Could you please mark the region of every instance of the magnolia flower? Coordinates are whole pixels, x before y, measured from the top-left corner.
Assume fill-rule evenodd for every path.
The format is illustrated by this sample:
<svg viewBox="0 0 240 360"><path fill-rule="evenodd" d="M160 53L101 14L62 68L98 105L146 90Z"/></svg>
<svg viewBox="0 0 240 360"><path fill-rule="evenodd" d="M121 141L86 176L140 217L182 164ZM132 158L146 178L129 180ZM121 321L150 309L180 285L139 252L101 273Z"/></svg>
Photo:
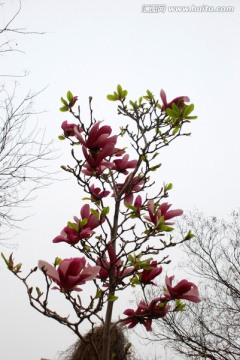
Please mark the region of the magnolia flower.
<svg viewBox="0 0 240 360"><path fill-rule="evenodd" d="M107 258L105 254L100 258L98 258L97 263L97 264L101 266L98 277L100 279L104 282L109 278L109 275L110 269L114 268L114 278L119 281L122 282L121 280L126 277L130 275L132 275L134 269L132 268L122 268L122 260L118 259L119 260L116 260L116 256L113 247L109 242L107 247L108 251L109 260L107 260Z"/></svg>
<svg viewBox="0 0 240 360"><path fill-rule="evenodd" d="M87 148L95 152L103 148L107 145L110 144L114 144L115 146L117 139L117 135L110 137L112 130L110 126L103 126L99 128L101 121L98 121L97 123L93 125L89 132L87 140L85 141L82 136L78 129L75 129L75 133L77 138L78 138L79 142Z"/></svg>
<svg viewBox="0 0 240 360"><path fill-rule="evenodd" d="M93 151L89 150L84 146L82 147L84 156L87 162L91 168L95 168L99 166L104 164L105 165L109 168L112 168L113 164L113 163L106 161L103 160L107 159L105 158L112 155L114 148L114 144L112 143L108 143L101 149L97 151Z"/></svg>
<svg viewBox="0 0 240 360"><path fill-rule="evenodd" d="M86 260L83 256L82 258L75 258L65 259L61 261L57 269L46 261L40 260L38 263L38 267L45 272L47 276L53 280L60 287L54 287L54 289L58 289L62 291L82 291L77 285L82 285L86 283L86 281L93 280L97 275L99 271L100 267L98 266L90 266L89 263L86 267Z"/></svg>
<svg viewBox="0 0 240 360"><path fill-rule="evenodd" d="M78 126L77 125L72 123L70 124L69 125L67 121L64 121L61 126L62 130L63 128L64 136L68 137L73 136L75 136L75 130L73 129L77 128L79 132L81 132L84 130Z"/></svg>
<svg viewBox="0 0 240 360"><path fill-rule="evenodd" d="M76 244L81 240L86 238L90 238L94 232L93 230L106 220L103 217L100 221L96 215L92 214L90 210L90 206L87 204L80 209L81 220L79 219L75 216L74 218L75 222L70 224L63 229L60 235L54 238L53 242L55 243L62 242L66 242L72 245Z"/></svg>
<svg viewBox="0 0 240 360"><path fill-rule="evenodd" d="M135 214L140 215L140 213L142 205L142 199L140 195L138 195L135 200L133 205L135 209Z"/></svg>
<svg viewBox="0 0 240 360"><path fill-rule="evenodd" d="M110 191L106 190L101 191L101 188L95 188L95 185L94 184L90 186L90 190L91 196L93 201L98 201L105 197L107 197L110 193Z"/></svg>
<svg viewBox="0 0 240 360"><path fill-rule="evenodd" d="M139 274L138 275L140 282L144 284L151 284L156 285L151 281L162 272L162 268L161 266L157 266L157 261L154 261L150 262L149 260L148 265L152 267L151 269L145 269Z"/></svg>
<svg viewBox="0 0 240 360"><path fill-rule="evenodd" d="M164 317L170 309L169 305L167 305L161 302L160 298L156 298L149 304L148 304L142 300L139 304L137 310L135 311L132 309L128 309L124 311L124 314L128 316L128 318L124 319L121 323L122 326L128 325L128 328L132 328L134 327L139 323L144 325L147 331L152 331L152 319L156 319Z"/></svg>
<svg viewBox="0 0 240 360"><path fill-rule="evenodd" d="M80 240L90 238L93 233L94 233L90 228L80 229L78 223L73 223L74 226L75 224L76 229L74 229L68 226L64 227L64 228L58 236L53 239L53 243L66 242L71 245L73 245L77 244Z"/></svg>
<svg viewBox="0 0 240 360"><path fill-rule="evenodd" d="M183 299L188 300L192 302L197 303L201 301L199 297L199 292L197 286L193 283L186 280L185 279L181 281L176 285L172 287L172 281L173 283L174 276L170 276L170 277L166 276L166 280L167 292L164 293L163 298L163 299L167 300L172 299Z"/></svg>
<svg viewBox="0 0 240 360"><path fill-rule="evenodd" d="M166 94L163 89L160 92L160 96L162 100L163 104L162 109L162 111L166 111L167 108L172 108L173 103L178 106L181 107L185 106L184 105L184 102L188 102L191 100L186 96L180 96L174 99L168 103L167 101Z"/></svg>
<svg viewBox="0 0 240 360"><path fill-rule="evenodd" d="M129 184L128 183L129 181L131 174L127 176L124 182L125 183L116 184L116 185L118 192L121 192L124 187L125 189L125 187L127 183L128 185L126 188L124 192L125 196L124 201L125 203L132 204L133 202L133 193L141 190L144 184L144 180L143 177L139 176L139 175L132 178Z"/></svg>
<svg viewBox="0 0 240 360"><path fill-rule="evenodd" d="M155 205L153 200L149 200L148 203L148 211L149 215L144 217L144 218L150 222L151 222L157 226L161 220L162 217L164 220L164 224L167 225L172 225L175 223L167 221L165 221L171 219L174 217L179 216L183 214L183 210L179 209L173 210L168 210L171 206L171 204L165 203L161 204L157 209L155 209Z"/></svg>
<svg viewBox="0 0 240 360"><path fill-rule="evenodd" d="M102 175L104 171L111 168L113 163L104 161L100 163L101 164L95 167L92 166L86 162L83 167L82 173L86 175L87 176L100 177L100 175Z"/></svg>
<svg viewBox="0 0 240 360"><path fill-rule="evenodd" d="M123 326L128 325L128 328L132 328L136 326L139 323L143 324L148 332L149 331L151 330L152 319L150 318L144 318L144 314L146 314L148 309L148 308L147 304L143 301L142 301L138 304L138 308L134 311L133 309L126 309L123 313L129 317L125 319L121 322L122 327Z"/></svg>
<svg viewBox="0 0 240 360"><path fill-rule="evenodd" d="M128 173L127 169L132 168L136 168L137 164L137 160L134 160L128 161L129 157L130 156L126 154L120 159L115 160L113 161L114 165L112 168L112 170L115 170L126 175L128 174Z"/></svg>

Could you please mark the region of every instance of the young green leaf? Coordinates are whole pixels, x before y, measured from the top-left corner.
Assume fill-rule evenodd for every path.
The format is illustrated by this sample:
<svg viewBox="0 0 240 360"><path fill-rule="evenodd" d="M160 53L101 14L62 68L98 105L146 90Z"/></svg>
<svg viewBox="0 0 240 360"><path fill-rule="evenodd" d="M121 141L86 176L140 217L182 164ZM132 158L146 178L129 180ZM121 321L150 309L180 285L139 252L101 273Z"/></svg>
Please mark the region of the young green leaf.
<svg viewBox="0 0 240 360"><path fill-rule="evenodd" d="M73 95L70 90L69 92L68 90L67 94L67 98L69 101L70 103L73 99Z"/></svg>

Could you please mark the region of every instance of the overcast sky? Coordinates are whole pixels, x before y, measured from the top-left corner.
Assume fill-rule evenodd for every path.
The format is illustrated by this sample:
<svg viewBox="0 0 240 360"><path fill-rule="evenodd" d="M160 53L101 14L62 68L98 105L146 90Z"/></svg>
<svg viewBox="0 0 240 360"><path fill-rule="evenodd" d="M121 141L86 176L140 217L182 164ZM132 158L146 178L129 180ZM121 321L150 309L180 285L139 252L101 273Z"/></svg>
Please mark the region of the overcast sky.
<svg viewBox="0 0 240 360"><path fill-rule="evenodd" d="M44 113L37 116L41 127L46 127L46 138L54 140L60 156L50 165L53 171L59 170L59 166L70 161L67 145L57 141L62 121L71 118L59 112L60 98L69 90L78 95L84 117L88 116L88 95L93 96L94 115L98 119L103 120L117 131L119 122L115 104L106 100L106 95L114 90L119 83L129 91L129 97L135 99L149 89L157 96L162 87L170 100L178 95L188 95L195 106L195 114L200 117L191 125L192 137L180 139L162 152L162 166L156 178L156 187L164 182L172 182L174 186L169 199L175 208L187 210L198 209L208 215L225 217L233 210L239 207L240 199L239 143L240 123L239 115L240 51L239 47L240 25L240 0L209 0L205 6L233 6L235 11L209 12L172 12L167 6L201 6L203 1L175 0L160 2L166 5L166 12L149 13L146 5L152 3L135 0L128 1L92 0L22 0L22 9L14 24L16 28L25 28L30 31L44 32L44 35L26 35L19 37L8 34L16 40L17 48L25 52L12 54L0 58L2 73L30 74L25 78L17 78L17 93L22 98L29 90L37 91L47 86L46 90L35 100L35 109ZM0 302L0 335L1 341L0 360L39 360L42 356L53 360L58 350L66 349L75 339L69 330L35 312L28 304L24 288L0 263L0 280L2 291ZM30 208L23 210L26 215L35 214L22 225L29 230L19 231L13 242L18 244L14 257L24 263L25 269L33 267L40 258L51 262L55 256L63 257L74 256L73 252L64 245L53 245L51 241L74 215L78 215L82 194L73 178L68 181L58 181L41 192ZM6 22L18 9L18 1L7 0L0 7L0 23ZM16 79L4 79L8 87ZM59 174L57 178L62 179L67 176ZM10 251L2 248L6 254Z"/></svg>

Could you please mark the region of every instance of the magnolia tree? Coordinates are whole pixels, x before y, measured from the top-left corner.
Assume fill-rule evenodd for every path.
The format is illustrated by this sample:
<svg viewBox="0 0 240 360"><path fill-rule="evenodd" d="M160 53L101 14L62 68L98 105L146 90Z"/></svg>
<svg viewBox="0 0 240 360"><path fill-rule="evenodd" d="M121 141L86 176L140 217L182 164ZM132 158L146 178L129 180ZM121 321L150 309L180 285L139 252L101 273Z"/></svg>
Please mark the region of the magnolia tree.
<svg viewBox="0 0 240 360"><path fill-rule="evenodd" d="M118 114L122 115L128 120L122 126L118 135L112 135L111 127L93 118L91 103L93 98L89 97L90 118L88 123L81 120L80 107L76 107L77 97L68 91L66 99L61 98L63 105L60 110L73 116L74 122L63 121L62 125L63 135L59 136L60 140L69 139L74 166L61 166L64 170L72 174L87 195L80 206L80 216L75 216L73 221L69 221L60 234L53 239L54 243L64 242L76 250L76 257L64 259L56 258L53 264L41 259L36 267L25 276L21 275L21 264L14 263L12 255L8 258L3 256L8 267L26 286L30 304L43 315L53 318L73 331L82 341L86 341L81 334L81 324L87 320L91 329L100 324L103 328L103 334L101 352L97 349L91 337L87 337L93 348L96 359L107 360L112 359L116 354L111 353L110 344L111 330L118 325L126 326L132 328L139 324L143 324L147 331L151 331L152 321L164 317L170 312L182 311L184 307L184 300L199 302L198 289L194 283L184 280L174 284L174 276L167 277L156 298L147 301L146 290L148 286L155 286L153 280L162 273L162 266L171 262L166 255L159 259L160 252L169 247L190 239L193 235L189 232L180 240L174 240L171 234L173 227L172 218L182 215L182 210L172 210L170 204L165 201L172 186L168 184L158 187L155 196L149 196L149 190L154 184L151 180L151 173L161 167L156 158L160 149L167 146L178 137L189 134L182 131L183 126L197 117L190 115L194 108L193 104L187 105L189 98L181 95L168 103L164 90L160 92L161 103L149 90L137 101L126 102L127 92L119 85L114 93L107 96L108 100L118 102ZM113 309L120 296L128 287L140 287L143 296L136 309L127 309L114 320ZM70 304L75 316L73 320L69 314L58 313L51 305L52 290L57 291ZM47 280L45 289L30 286L30 279L39 269ZM127 137L135 155L133 160L127 152L127 147L121 147L116 143L122 137ZM84 294L91 288L93 293L89 297Z"/></svg>

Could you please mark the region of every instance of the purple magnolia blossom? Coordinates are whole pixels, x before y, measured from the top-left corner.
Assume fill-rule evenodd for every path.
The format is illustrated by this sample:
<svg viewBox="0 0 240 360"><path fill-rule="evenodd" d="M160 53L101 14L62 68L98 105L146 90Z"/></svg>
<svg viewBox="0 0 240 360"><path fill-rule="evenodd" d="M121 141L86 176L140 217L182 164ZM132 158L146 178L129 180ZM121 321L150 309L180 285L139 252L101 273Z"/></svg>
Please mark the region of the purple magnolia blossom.
<svg viewBox="0 0 240 360"><path fill-rule="evenodd" d="M105 160L107 158L105 157L111 156L114 150L114 143L108 143L101 149L95 152L92 151L87 149L85 146L82 147L84 156L88 165L89 166L93 169L103 165L107 168L111 168L113 167L113 163L110 162Z"/></svg>
<svg viewBox="0 0 240 360"><path fill-rule="evenodd" d="M186 96L180 96L176 98L169 102L167 102L166 94L163 89L160 92L160 96L162 100L163 104L162 109L162 111L166 111L167 108L172 108L173 103L181 108L184 106L184 102L188 102L191 100Z"/></svg>
<svg viewBox="0 0 240 360"><path fill-rule="evenodd" d="M77 125L72 123L70 124L66 121L64 121L61 126L62 129L64 133L64 136L68 137L73 136L75 136L75 128L78 129L79 133L80 133L84 130Z"/></svg>
<svg viewBox="0 0 240 360"><path fill-rule="evenodd" d="M108 253L109 261L107 258L105 253L101 258L97 259L97 263L101 268L100 267L98 278L102 280L104 283L109 277L109 275L110 269L114 268L114 276L115 280L122 282L122 279L128 276L132 275L134 269L132 267L130 268L124 268L122 267L122 263L123 263L121 259L116 259L116 256L113 247L109 242L107 248L108 249Z"/></svg>
<svg viewBox="0 0 240 360"><path fill-rule="evenodd" d="M136 176L132 178L130 183L128 184L129 180L129 178L131 175L130 173L126 178L124 182L116 185L118 192L121 192L126 185L129 184L128 185L126 188L124 192L125 197L124 200L125 203L132 204L133 202L133 193L137 192L141 190L144 184L144 180L143 177L139 176Z"/></svg>
<svg viewBox="0 0 240 360"><path fill-rule="evenodd" d="M95 214L91 214L90 207L87 203L81 209L80 213L81 217L81 220L76 217L74 217L75 222L70 225L66 226L62 231L60 235L54 238L53 242L55 243L62 242L66 242L72 245L76 245L79 241L83 239L90 238L94 233L93 229L94 229L100 225L100 224L106 220L103 217L100 221ZM81 225L81 224L82 219L83 220L87 221L85 223Z"/></svg>
<svg viewBox="0 0 240 360"><path fill-rule="evenodd" d="M91 196L93 201L98 201L105 197L107 197L110 193L111 192L107 190L103 190L102 192L101 188L96 187L95 189L95 185L94 184L90 186L90 190Z"/></svg>
<svg viewBox="0 0 240 360"><path fill-rule="evenodd" d="M126 154L120 159L115 160L113 161L114 165L112 168L112 170L115 170L126 175L130 172L127 171L127 169L133 168L136 168L137 164L137 160L134 160L128 161L129 157L130 156Z"/></svg>
<svg viewBox="0 0 240 360"><path fill-rule="evenodd" d="M139 279L142 284L151 284L155 285L154 282L151 281L162 272L162 267L160 266L156 266L158 265L157 261L152 261L151 263L149 260L148 265L152 267L151 269L145 269L140 273L138 275Z"/></svg>
<svg viewBox="0 0 240 360"><path fill-rule="evenodd" d="M91 152L95 153L102 149L107 145L110 144L114 144L115 146L117 139L117 135L110 137L112 130L110 126L106 126L106 125L99 128L101 121L98 121L97 123L93 125L89 132L87 140L84 140L81 134L78 130L79 129L75 129L75 132L76 136L81 144L85 147L91 150Z"/></svg>
<svg viewBox="0 0 240 360"><path fill-rule="evenodd" d="M181 216L183 214L183 210L179 209L173 210L168 210L171 206L171 204L165 203L161 204L157 209L155 209L155 205L153 200L149 200L148 203L148 211L149 215L144 217L146 218L145 219L157 226L162 217L164 218L164 224L167 225L172 225L175 223L167 221L168 220L173 218L177 216Z"/></svg>
<svg viewBox="0 0 240 360"><path fill-rule="evenodd" d="M73 223L76 225L77 230L72 228L68 226L64 227L64 228L58 236L53 239L53 243L65 242L71 245L76 245L79 241L83 239L87 239L91 237L94 233L90 228L80 229L78 229L78 222Z"/></svg>
<svg viewBox="0 0 240 360"><path fill-rule="evenodd" d="M128 325L128 328L132 328L136 326L137 324L141 324L144 325L147 331L152 331L152 319L156 319L164 317L170 309L169 305L163 304L160 300L160 298L156 298L158 299L155 299L149 304L142 300L138 305L138 307L136 310L130 309L126 309L123 313L129 317L125 319L121 322L122 327L123 326Z"/></svg>
<svg viewBox="0 0 240 360"><path fill-rule="evenodd" d="M179 282L177 285L173 286L172 284L174 277L175 276L169 276L171 277L166 276L166 280L167 292L165 292L162 299L166 300L175 299L184 299L195 303L199 303L201 301L199 297L199 292L197 286L193 283L186 280L185 279Z"/></svg>
<svg viewBox="0 0 240 360"><path fill-rule="evenodd" d="M60 287L54 287L63 291L82 291L77 285L82 285L86 283L86 281L93 280L97 275L99 271L100 267L98 266L90 266L89 263L86 267L86 260L83 256L82 258L75 258L65 259L61 261L57 269L46 261L40 260L37 266L44 271L48 277L49 277Z"/></svg>

